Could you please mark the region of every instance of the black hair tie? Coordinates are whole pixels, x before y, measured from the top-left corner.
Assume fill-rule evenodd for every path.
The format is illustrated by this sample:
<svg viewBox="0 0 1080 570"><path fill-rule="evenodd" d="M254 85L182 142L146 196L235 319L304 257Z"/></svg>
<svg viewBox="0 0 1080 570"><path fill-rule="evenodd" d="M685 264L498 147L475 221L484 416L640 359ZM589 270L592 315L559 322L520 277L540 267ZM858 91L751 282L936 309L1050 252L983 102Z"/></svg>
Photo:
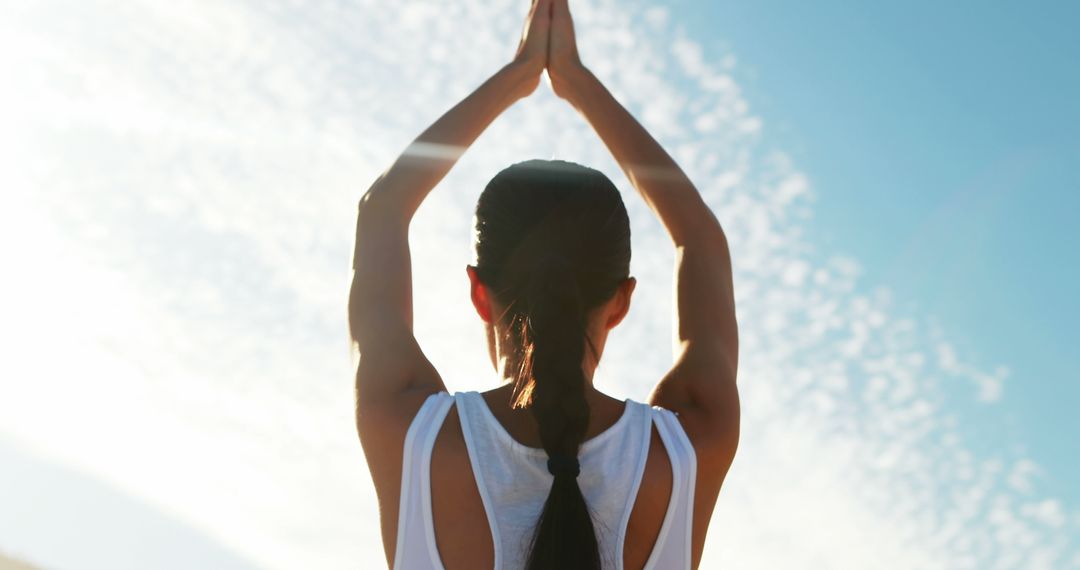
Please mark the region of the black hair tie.
<svg viewBox="0 0 1080 570"><path fill-rule="evenodd" d="M579 460L575 457L563 455L555 455L549 457L547 464L549 472L554 476L565 475L569 475L575 477L579 476L580 470Z"/></svg>

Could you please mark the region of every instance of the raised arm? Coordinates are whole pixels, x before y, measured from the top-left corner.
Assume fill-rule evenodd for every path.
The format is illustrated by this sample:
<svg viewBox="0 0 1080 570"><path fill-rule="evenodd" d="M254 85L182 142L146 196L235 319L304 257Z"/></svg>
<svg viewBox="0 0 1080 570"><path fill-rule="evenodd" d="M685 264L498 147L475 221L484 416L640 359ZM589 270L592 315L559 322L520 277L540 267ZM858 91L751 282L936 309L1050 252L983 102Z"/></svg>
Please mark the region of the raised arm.
<svg viewBox="0 0 1080 570"><path fill-rule="evenodd" d="M726 458L725 472L738 442L739 408L736 380L738 357L738 337L733 289L731 259L724 230L692 182L664 149L580 61L567 0L554 0L548 70L555 93L573 105L590 123L641 196L661 220L676 247L675 286L674 367L657 385L651 397L652 403L678 412L686 430L696 445Z"/></svg>
<svg viewBox="0 0 1080 570"><path fill-rule="evenodd" d="M413 334L411 271L408 231L413 216L427 195L494 119L515 102L535 90L546 63L548 30L550 22L550 0L536 0L528 18L515 58L425 130L375 182L359 201L353 262L353 275L348 304L349 330L360 356L356 373L357 419L363 440L365 419L386 414L400 415L410 419L428 394L445 389L443 382L420 349Z"/></svg>

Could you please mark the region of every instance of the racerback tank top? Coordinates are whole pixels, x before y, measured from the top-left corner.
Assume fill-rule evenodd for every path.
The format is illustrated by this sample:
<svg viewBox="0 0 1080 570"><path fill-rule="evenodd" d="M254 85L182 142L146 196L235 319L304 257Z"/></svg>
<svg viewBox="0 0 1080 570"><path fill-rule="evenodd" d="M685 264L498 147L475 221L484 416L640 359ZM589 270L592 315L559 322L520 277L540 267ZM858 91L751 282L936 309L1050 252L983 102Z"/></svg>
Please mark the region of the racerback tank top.
<svg viewBox="0 0 1080 570"><path fill-rule="evenodd" d="M516 441L497 420L479 392L437 393L430 395L410 425L405 441L397 539L394 568L398 570L443 570L436 544L431 505L430 459L436 437L451 406L456 405L475 479L483 502L495 548L495 570L523 570L530 541L553 480L546 467L547 455L543 449L528 447ZM610 428L583 443L578 457L582 470L577 480L592 514L604 569L622 570L625 531L641 482L654 423L667 451L673 472L670 502L646 569L687 569L691 567L691 536L696 464L693 448L674 412L628 399L622 416Z"/></svg>

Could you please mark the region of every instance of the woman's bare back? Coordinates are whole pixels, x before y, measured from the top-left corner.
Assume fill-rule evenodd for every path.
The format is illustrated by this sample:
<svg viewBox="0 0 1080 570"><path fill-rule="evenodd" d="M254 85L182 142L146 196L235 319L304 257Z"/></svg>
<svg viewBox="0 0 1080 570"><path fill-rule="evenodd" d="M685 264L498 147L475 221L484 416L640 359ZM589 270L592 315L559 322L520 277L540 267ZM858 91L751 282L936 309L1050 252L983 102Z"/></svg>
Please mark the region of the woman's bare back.
<svg viewBox="0 0 1080 570"><path fill-rule="evenodd" d="M494 550L489 523L475 480L456 408L451 408L438 435L432 454L432 507L436 541L443 564L447 570L485 568L494 568ZM673 479L670 459L654 425L642 480L627 527L624 554L624 567L628 569L642 568L651 554L667 512ZM501 388L483 393L493 414L516 441L530 447L539 447L538 437L525 412L509 410L501 396L505 390ZM609 403L601 406L590 425L587 440L609 428L621 417L624 403L604 395ZM702 501L705 497L697 497L695 511L708 505L710 512L712 500ZM695 545L694 551L700 553L702 545Z"/></svg>

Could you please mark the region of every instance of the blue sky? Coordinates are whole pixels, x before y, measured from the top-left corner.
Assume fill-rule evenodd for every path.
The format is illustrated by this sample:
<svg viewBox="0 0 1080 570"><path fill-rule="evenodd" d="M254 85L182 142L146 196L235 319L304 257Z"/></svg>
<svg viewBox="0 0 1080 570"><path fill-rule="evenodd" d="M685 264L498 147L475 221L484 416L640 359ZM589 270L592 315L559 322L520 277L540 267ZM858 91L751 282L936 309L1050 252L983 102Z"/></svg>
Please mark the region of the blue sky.
<svg viewBox="0 0 1080 570"><path fill-rule="evenodd" d="M356 0L297 5L287 1L50 0L11 6L0 23L0 155L0 255L8 267L0 308L5 353L0 370L0 551L51 568L374 568L382 561L375 498L354 429L345 311L356 199L422 129L507 60L527 9L519 0ZM1075 353L1069 345L1077 274L1067 239L1075 210L1076 80L1064 71L1078 51L1063 29L1076 18L1052 6L991 13L979 5L830 6L582 1L574 3L584 59L690 174L723 224L732 244L741 339L742 443L713 518L703 568L1080 568L1080 512L1075 486ZM596 382L614 395L642 400L670 366L672 246L655 219L581 118L545 87L495 122L426 201L411 228L417 339L452 390L493 388L482 330L467 300L471 213L482 185L504 166L530 157L560 157L602 169L623 189L633 232L635 300L627 320L610 336Z"/></svg>
<svg viewBox="0 0 1080 570"><path fill-rule="evenodd" d="M1080 308L1080 256L1075 228L1080 209L1080 77L1075 68L1080 52L1080 37L1075 28L1080 6L1074 2L998 3L972 2L749 2L677 0L673 9L687 12L686 29L716 50L729 50L738 56L737 76L764 122L767 140L788 150L813 181L818 199L809 232L825 251L845 250L861 260L864 287L888 286L898 302L936 317L962 348L965 357L986 366L1005 365L1011 370L1004 399L988 409L970 409L972 438L1023 447L1047 469L1046 484L1080 502L1080 423L1074 411L1080 399L1080 354L1074 347Z"/></svg>

